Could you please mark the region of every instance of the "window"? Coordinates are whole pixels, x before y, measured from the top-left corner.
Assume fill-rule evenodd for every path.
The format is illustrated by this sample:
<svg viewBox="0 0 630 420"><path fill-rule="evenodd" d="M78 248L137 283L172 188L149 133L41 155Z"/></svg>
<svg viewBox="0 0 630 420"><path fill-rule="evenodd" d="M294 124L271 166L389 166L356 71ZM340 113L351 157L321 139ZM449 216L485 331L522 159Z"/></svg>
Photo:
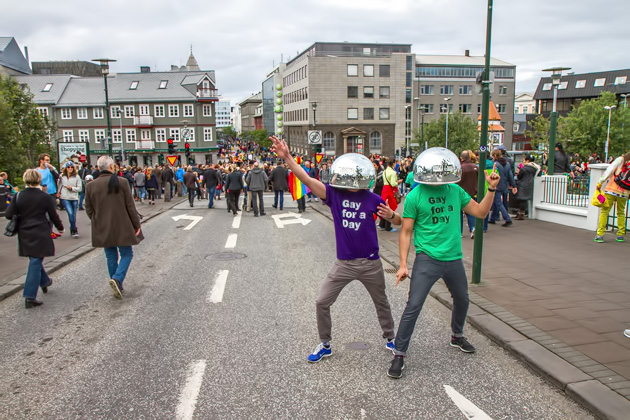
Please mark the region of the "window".
<svg viewBox="0 0 630 420"><path fill-rule="evenodd" d="M477 104L477 113L480 114L482 113L482 104Z"/></svg>
<svg viewBox="0 0 630 420"><path fill-rule="evenodd" d="M382 145L382 136L380 132L376 131L375 131L370 134L369 145L371 154L372 153L380 153Z"/></svg>
<svg viewBox="0 0 630 420"><path fill-rule="evenodd" d="M605 86L606 80L605 78L597 78L594 83L594 87L601 87Z"/></svg>
<svg viewBox="0 0 630 420"><path fill-rule="evenodd" d="M51 83L47 83L43 89L42 88L42 92L49 92L52 88L53 84Z"/></svg>
<svg viewBox="0 0 630 420"><path fill-rule="evenodd" d="M121 108L118 106L111 106L110 109L110 115L112 118L116 118L120 117L121 113Z"/></svg>
<svg viewBox="0 0 630 420"><path fill-rule="evenodd" d="M459 87L459 94L462 95L472 95L472 90L473 92L472 85L462 85L460 86Z"/></svg>
<svg viewBox="0 0 630 420"><path fill-rule="evenodd" d="M160 118L164 117L164 105L154 105L154 115L156 118Z"/></svg>
<svg viewBox="0 0 630 420"><path fill-rule="evenodd" d="M169 104L168 107L169 113L169 117L179 117L179 106L176 104Z"/></svg>
<svg viewBox="0 0 630 420"><path fill-rule="evenodd" d="M374 87L372 86L364 86L363 91L364 98L374 98Z"/></svg>
<svg viewBox="0 0 630 420"><path fill-rule="evenodd" d="M139 82L140 81L132 81L132 82L129 88L131 90L136 90L138 86Z"/></svg>
<svg viewBox="0 0 630 420"><path fill-rule="evenodd" d="M472 110L472 104L459 104L459 111L463 113L470 114Z"/></svg>
<svg viewBox="0 0 630 420"><path fill-rule="evenodd" d="M499 95L507 95L507 86L499 86Z"/></svg>
<svg viewBox="0 0 630 420"><path fill-rule="evenodd" d="M420 94L423 95L433 95L434 93L434 86L432 85L421 85L420 90Z"/></svg>
<svg viewBox="0 0 630 420"><path fill-rule="evenodd" d="M141 140L151 140L151 131L148 129L142 129L141 128L140 133Z"/></svg>
<svg viewBox="0 0 630 420"><path fill-rule="evenodd" d="M497 107L497 111L500 113L505 113L506 111L506 104L498 104Z"/></svg>
<svg viewBox="0 0 630 420"><path fill-rule="evenodd" d="M158 128L155 130L156 136L156 142L166 142L166 129L164 128Z"/></svg>
<svg viewBox="0 0 630 420"><path fill-rule="evenodd" d="M87 119L88 117L87 108L77 108L77 119Z"/></svg>
<svg viewBox="0 0 630 420"><path fill-rule="evenodd" d="M575 88L578 89L585 88L586 84L586 80L577 80L576 83Z"/></svg>
<svg viewBox="0 0 630 420"><path fill-rule="evenodd" d="M190 127L192 128L189 128L189 132L187 141L191 143L194 143L195 139L194 136L195 132L195 128L194 127Z"/></svg>
<svg viewBox="0 0 630 420"><path fill-rule="evenodd" d="M104 112L103 108L93 108L93 118L96 119L103 119L104 117Z"/></svg>
<svg viewBox="0 0 630 420"><path fill-rule="evenodd" d="M150 115L149 110L149 105L142 104L144 105L139 105L139 115L143 116L147 116Z"/></svg>
<svg viewBox="0 0 630 420"><path fill-rule="evenodd" d="M388 86L381 86L379 89L379 97L382 99L386 99L390 98L390 87Z"/></svg>
<svg viewBox="0 0 630 420"><path fill-rule="evenodd" d="M354 77L354 76L358 76L358 65L354 64L348 64L347 67L347 76Z"/></svg>
<svg viewBox="0 0 630 420"><path fill-rule="evenodd" d="M63 133L63 141L66 142L72 142L73 140L73 131L71 130L63 130L62 135Z"/></svg>
<svg viewBox="0 0 630 420"><path fill-rule="evenodd" d="M136 141L137 139L136 134L136 130L134 129L125 129L125 135L127 143L131 143Z"/></svg>
<svg viewBox="0 0 630 420"><path fill-rule="evenodd" d="M627 80L627 76L620 76L615 78L614 85L617 85L626 84Z"/></svg>
<svg viewBox="0 0 630 420"><path fill-rule="evenodd" d="M348 86L347 89L347 97L350 98L358 98L358 87L356 86Z"/></svg>
<svg viewBox="0 0 630 420"><path fill-rule="evenodd" d="M563 83L562 81L558 87L558 90L566 90L568 85L568 81L564 81Z"/></svg>
<svg viewBox="0 0 630 420"><path fill-rule="evenodd" d="M178 128L170 128L169 131L169 137L172 138L175 142L179 142L180 140L180 129Z"/></svg>
<svg viewBox="0 0 630 420"><path fill-rule="evenodd" d="M212 128L210 127L204 127L203 132L203 138L204 142L211 142L212 140Z"/></svg>
<svg viewBox="0 0 630 420"><path fill-rule="evenodd" d="M61 119L71 119L72 117L71 109L69 108L62 108L61 111Z"/></svg>
<svg viewBox="0 0 630 420"><path fill-rule="evenodd" d="M79 141L84 142L89 142L89 130L78 130Z"/></svg>
<svg viewBox="0 0 630 420"><path fill-rule="evenodd" d="M120 129L113 129L112 132L112 139L113 143L122 143L122 133Z"/></svg>
<svg viewBox="0 0 630 420"><path fill-rule="evenodd" d="M374 75L374 65L368 64L364 64L363 67L363 76L368 77L373 77Z"/></svg>
<svg viewBox="0 0 630 420"><path fill-rule="evenodd" d="M390 65L380 65L379 68L379 73L380 77L390 77Z"/></svg>
<svg viewBox="0 0 630 420"><path fill-rule="evenodd" d="M544 84L543 85L542 91L543 89L543 91L547 91L551 90L552 84L553 83L546 83Z"/></svg>
<svg viewBox="0 0 630 420"><path fill-rule="evenodd" d="M374 108L364 108L364 114L363 119L366 120L374 120Z"/></svg>
<svg viewBox="0 0 630 420"><path fill-rule="evenodd" d="M354 120L358 119L358 108L348 108L347 111L347 118L350 120Z"/></svg>
<svg viewBox="0 0 630 420"><path fill-rule="evenodd" d="M162 80L159 85L159 89L166 89L168 82L167 80Z"/></svg>
<svg viewBox="0 0 630 420"><path fill-rule="evenodd" d="M210 104L204 104L202 109L203 111L203 116L206 117L211 117L212 115L212 108Z"/></svg>
<svg viewBox="0 0 630 420"><path fill-rule="evenodd" d="M334 151L336 149L335 142L335 135L331 132L325 132L323 138L323 143L322 145L325 150L330 150Z"/></svg>
<svg viewBox="0 0 630 420"><path fill-rule="evenodd" d="M379 111L379 119L382 120L389 120L390 118L390 109L388 108L380 108Z"/></svg>
<svg viewBox="0 0 630 420"><path fill-rule="evenodd" d="M420 106L419 106L421 111L426 114L432 114L434 111L434 104L420 104Z"/></svg>
<svg viewBox="0 0 630 420"><path fill-rule="evenodd" d="M193 117L194 115L194 108L192 104L184 104L183 107L183 116L186 117Z"/></svg>
<svg viewBox="0 0 630 420"><path fill-rule="evenodd" d="M449 104L443 103L445 104L440 104L440 113L443 114L447 113L447 109L448 111L448 113L452 113L453 104Z"/></svg>
<svg viewBox="0 0 630 420"><path fill-rule="evenodd" d="M48 117L49 113L48 112L48 108L46 107L39 107L35 109L37 110L37 112L43 117Z"/></svg>
<svg viewBox="0 0 630 420"><path fill-rule="evenodd" d="M103 129L96 129L94 130L95 138L95 142L99 144L102 139L105 139L105 130Z"/></svg>
<svg viewBox="0 0 630 420"><path fill-rule="evenodd" d="M453 85L441 85L440 88L440 94L443 95L452 95L453 93Z"/></svg>
<svg viewBox="0 0 630 420"><path fill-rule="evenodd" d="M124 107L124 110L125 118L133 118L135 114L135 110L133 105L128 105Z"/></svg>
<svg viewBox="0 0 630 420"><path fill-rule="evenodd" d="M411 71L413 66L413 57L411 56L406 56L406 71Z"/></svg>
<svg viewBox="0 0 630 420"><path fill-rule="evenodd" d="M411 88L412 86L412 74L411 72L407 72L406 75L406 87Z"/></svg>
<svg viewBox="0 0 630 420"><path fill-rule="evenodd" d="M405 101L407 104L411 104L412 100L412 90L410 89L406 89Z"/></svg>
<svg viewBox="0 0 630 420"><path fill-rule="evenodd" d="M525 114L529 113L528 112L528 107L527 105L523 105L522 109L522 113Z"/></svg>

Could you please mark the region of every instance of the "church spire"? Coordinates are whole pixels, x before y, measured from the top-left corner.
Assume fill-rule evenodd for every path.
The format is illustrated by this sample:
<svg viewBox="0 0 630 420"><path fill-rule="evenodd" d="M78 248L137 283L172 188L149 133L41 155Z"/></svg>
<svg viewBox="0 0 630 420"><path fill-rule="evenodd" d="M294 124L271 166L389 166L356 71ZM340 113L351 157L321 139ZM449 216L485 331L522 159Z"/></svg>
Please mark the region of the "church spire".
<svg viewBox="0 0 630 420"><path fill-rule="evenodd" d="M192 45L191 43L190 50L190 55L186 64L186 70L191 71L198 71L201 69L200 68L193 54L192 49Z"/></svg>

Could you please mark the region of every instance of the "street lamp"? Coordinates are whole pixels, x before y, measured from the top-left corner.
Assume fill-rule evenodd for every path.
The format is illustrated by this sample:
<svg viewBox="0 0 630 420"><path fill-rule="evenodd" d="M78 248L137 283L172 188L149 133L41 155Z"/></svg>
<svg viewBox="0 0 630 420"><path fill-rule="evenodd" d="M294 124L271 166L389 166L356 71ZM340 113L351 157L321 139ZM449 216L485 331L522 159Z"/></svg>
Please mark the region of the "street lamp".
<svg viewBox="0 0 630 420"><path fill-rule="evenodd" d="M91 61L99 62L101 67L102 72L104 81L105 103L106 110L107 116L107 132L108 150L109 156L112 156L112 132L110 114L110 108L108 96L108 90L107 77L109 73L109 62L114 62L117 60L105 58L100 58L98 59L94 59Z"/></svg>
<svg viewBox="0 0 630 420"><path fill-rule="evenodd" d="M543 71L548 71L552 72L551 79L552 77L553 93L553 100L552 111L550 115L549 147L548 156L548 162L547 175L554 175L555 153L555 146L557 122L558 115L556 110L557 98L557 92L561 77L563 71L572 69L571 68L557 67L546 69L541 70Z"/></svg>
<svg viewBox="0 0 630 420"><path fill-rule="evenodd" d="M448 149L448 129L449 109L449 102L451 99L451 97L444 98L444 99L446 103L446 127L446 131L445 148Z"/></svg>
<svg viewBox="0 0 630 420"><path fill-rule="evenodd" d="M610 132L611 114L613 109L617 108L616 104L611 106L606 106L603 108L609 111L609 112L607 128L607 136L605 148L605 163L608 163L608 153L610 137Z"/></svg>
<svg viewBox="0 0 630 420"><path fill-rule="evenodd" d="M316 128L316 116L317 102L312 100L311 105L313 112L313 130L317 129ZM314 144L313 147L313 154L315 154L317 150L317 145Z"/></svg>
<svg viewBox="0 0 630 420"><path fill-rule="evenodd" d="M619 95L623 98L624 106L625 109L627 106L627 96L630 94L623 94Z"/></svg>
<svg viewBox="0 0 630 420"><path fill-rule="evenodd" d="M422 145L424 142L424 111L423 107L420 106L419 102L417 107L418 115L418 121L420 125L421 135L420 144ZM419 101L422 99L419 97L415 97L414 100Z"/></svg>

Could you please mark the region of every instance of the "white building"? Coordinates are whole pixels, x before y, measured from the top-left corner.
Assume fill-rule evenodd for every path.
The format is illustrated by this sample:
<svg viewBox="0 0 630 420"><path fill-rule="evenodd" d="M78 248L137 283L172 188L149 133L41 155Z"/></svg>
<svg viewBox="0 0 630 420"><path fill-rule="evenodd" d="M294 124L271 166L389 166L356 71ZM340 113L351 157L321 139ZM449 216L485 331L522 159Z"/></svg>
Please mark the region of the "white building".
<svg viewBox="0 0 630 420"><path fill-rule="evenodd" d="M533 93L522 93L516 95L514 105L514 114L531 114L536 113L536 102L533 98Z"/></svg>
<svg viewBox="0 0 630 420"><path fill-rule="evenodd" d="M217 102L215 106L216 110L216 127L219 128L225 127L233 125L231 117L231 105L229 99L222 98Z"/></svg>

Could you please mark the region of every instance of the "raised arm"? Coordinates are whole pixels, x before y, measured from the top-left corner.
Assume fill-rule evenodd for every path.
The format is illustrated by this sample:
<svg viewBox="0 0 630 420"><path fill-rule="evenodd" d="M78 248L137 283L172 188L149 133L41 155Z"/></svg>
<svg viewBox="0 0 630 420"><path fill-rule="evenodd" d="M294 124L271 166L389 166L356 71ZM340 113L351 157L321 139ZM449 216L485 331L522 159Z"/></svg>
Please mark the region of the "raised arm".
<svg viewBox="0 0 630 420"><path fill-rule="evenodd" d="M270 139L274 146L273 150L277 153L279 157L285 160L290 169L297 177L304 184L318 197L325 201L326 198L326 189L324 184L315 178L311 178L307 172L299 165L295 161L291 156L285 141L279 139L275 136L271 136Z"/></svg>
<svg viewBox="0 0 630 420"><path fill-rule="evenodd" d="M484 219L490 211L494 197L496 188L500 180L500 176L495 171L496 167L496 163L495 161L491 175L485 174L488 185L488 192L480 203L478 203L473 199L471 199L464 209L465 212L477 218Z"/></svg>

